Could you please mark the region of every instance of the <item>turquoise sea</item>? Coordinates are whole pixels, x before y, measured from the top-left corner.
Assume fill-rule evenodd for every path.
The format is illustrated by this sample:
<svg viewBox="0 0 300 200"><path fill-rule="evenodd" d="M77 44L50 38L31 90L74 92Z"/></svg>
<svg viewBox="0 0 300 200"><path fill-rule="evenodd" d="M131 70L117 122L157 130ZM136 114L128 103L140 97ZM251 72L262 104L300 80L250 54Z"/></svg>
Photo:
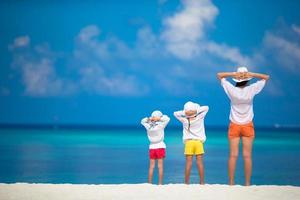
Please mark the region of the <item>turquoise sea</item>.
<svg viewBox="0 0 300 200"><path fill-rule="evenodd" d="M86 184L106 184L139 183L147 182L148 164L148 140L144 128L127 128L118 127L89 130L85 129L5 129L0 129L0 183L26 182L33 183L63 183ZM300 129L257 129L253 155L253 169L252 184L260 185L265 184L288 185L295 185L300 186ZM226 128L222 129L207 128L206 132L207 138L205 145L205 182L211 184L227 184L227 169L228 147ZM182 133L181 129L166 128L165 139L167 147L167 155L164 168L164 183L183 183L185 159L183 153ZM243 184L243 162L240 154L236 174L236 184ZM191 183L198 183L198 176L195 164L191 176ZM156 170L154 181L157 181Z"/></svg>

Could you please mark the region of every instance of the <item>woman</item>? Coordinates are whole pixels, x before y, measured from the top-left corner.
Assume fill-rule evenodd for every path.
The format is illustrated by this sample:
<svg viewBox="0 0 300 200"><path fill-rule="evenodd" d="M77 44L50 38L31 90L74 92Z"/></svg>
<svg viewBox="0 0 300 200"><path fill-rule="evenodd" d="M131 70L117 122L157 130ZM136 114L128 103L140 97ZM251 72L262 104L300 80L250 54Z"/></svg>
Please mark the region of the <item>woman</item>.
<svg viewBox="0 0 300 200"><path fill-rule="evenodd" d="M248 72L247 67L239 67L236 72L222 72L217 74L225 91L231 102L230 118L230 123L228 131L228 135L230 148L230 154L228 162L229 185L234 185L234 178L236 163L238 157L239 147L240 138L242 138L243 153L245 177L245 184L246 186L250 185L250 182L252 170L252 147L255 134L254 131L254 126L252 121L254 116L253 109L253 100L254 96L260 92L264 87L266 82L270 76L263 74ZM234 87L230 82L225 79L228 77L232 77L236 83ZM249 85L249 80L253 78L261 79L253 84Z"/></svg>

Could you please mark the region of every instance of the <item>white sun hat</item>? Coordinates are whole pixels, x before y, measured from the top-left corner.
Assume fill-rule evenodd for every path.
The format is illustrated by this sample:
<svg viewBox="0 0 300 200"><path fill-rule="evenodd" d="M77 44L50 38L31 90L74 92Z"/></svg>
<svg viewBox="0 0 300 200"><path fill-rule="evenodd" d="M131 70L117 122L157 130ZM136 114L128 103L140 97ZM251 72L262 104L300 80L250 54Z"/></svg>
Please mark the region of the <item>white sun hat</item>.
<svg viewBox="0 0 300 200"><path fill-rule="evenodd" d="M192 111L197 110L197 105L194 103L190 101L188 101L188 102L184 104L184 111Z"/></svg>
<svg viewBox="0 0 300 200"><path fill-rule="evenodd" d="M237 72L248 72L248 69L244 66L239 67L237 68ZM248 81L252 79L253 78L242 79L238 79L232 78L235 82L239 82Z"/></svg>
<svg viewBox="0 0 300 200"><path fill-rule="evenodd" d="M157 110L156 110L152 112L151 117L162 117L163 115L161 111Z"/></svg>

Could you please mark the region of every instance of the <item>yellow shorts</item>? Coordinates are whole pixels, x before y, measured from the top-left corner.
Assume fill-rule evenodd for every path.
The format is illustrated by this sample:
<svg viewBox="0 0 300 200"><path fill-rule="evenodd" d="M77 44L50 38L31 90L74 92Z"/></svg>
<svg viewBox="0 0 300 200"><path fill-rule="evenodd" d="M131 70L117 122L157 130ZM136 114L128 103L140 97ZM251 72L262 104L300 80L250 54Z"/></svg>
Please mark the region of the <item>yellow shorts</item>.
<svg viewBox="0 0 300 200"><path fill-rule="evenodd" d="M186 140L185 143L185 149L184 154L187 155L197 155L204 154L204 150L203 143L199 140Z"/></svg>

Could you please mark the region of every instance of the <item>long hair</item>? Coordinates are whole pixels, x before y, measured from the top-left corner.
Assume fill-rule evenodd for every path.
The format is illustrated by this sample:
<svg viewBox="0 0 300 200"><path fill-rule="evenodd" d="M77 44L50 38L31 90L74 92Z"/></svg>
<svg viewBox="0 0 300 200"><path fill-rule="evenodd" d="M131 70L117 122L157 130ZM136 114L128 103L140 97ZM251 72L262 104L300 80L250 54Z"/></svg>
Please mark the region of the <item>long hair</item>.
<svg viewBox="0 0 300 200"><path fill-rule="evenodd" d="M249 81L247 80L248 81L236 82L235 87L243 87L248 85Z"/></svg>

